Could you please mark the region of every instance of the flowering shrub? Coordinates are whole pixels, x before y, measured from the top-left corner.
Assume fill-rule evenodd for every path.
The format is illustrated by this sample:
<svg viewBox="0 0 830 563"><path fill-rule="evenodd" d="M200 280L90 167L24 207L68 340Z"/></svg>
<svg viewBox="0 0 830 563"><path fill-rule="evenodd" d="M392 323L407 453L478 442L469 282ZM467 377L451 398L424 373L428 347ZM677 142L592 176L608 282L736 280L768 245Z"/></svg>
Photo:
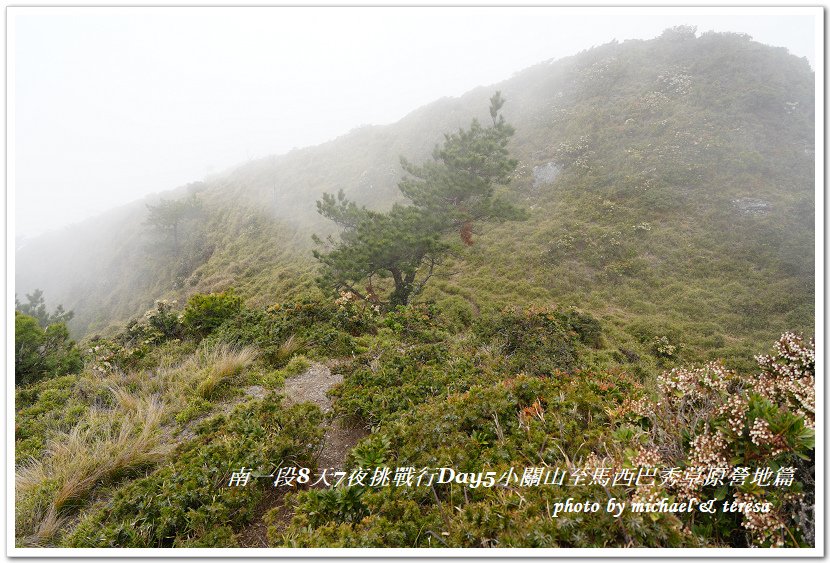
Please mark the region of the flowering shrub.
<svg viewBox="0 0 830 563"><path fill-rule="evenodd" d="M747 479L707 485L705 480L687 480L673 487L674 492L684 498L716 498L721 501L731 495L734 501L752 504L770 502L773 508L768 512L740 511L734 514L719 514L713 517L714 535L721 540L733 536L737 530L745 530L749 544L760 546L800 546L812 537L812 522L798 517L809 510L809 498L815 493L808 489L813 481L815 389L815 358L814 343L792 333L785 333L776 344L774 354L756 357L761 373L744 375L727 370L717 361L695 369L678 368L664 374L658 380L662 400L655 405L655 433L665 463L678 463L686 468L718 467L731 472L745 472ZM785 482L780 481L781 474L795 478Z"/></svg>
<svg viewBox="0 0 830 563"><path fill-rule="evenodd" d="M337 308L332 320L334 326L349 333L350 335L355 336L369 332L374 332L377 318L380 312L380 306L361 301L357 296L350 292L342 291L339 298L335 302Z"/></svg>
<svg viewBox="0 0 830 563"><path fill-rule="evenodd" d="M572 142L563 142L559 144L554 153L556 163L565 167L571 167L585 171L590 169L589 162L594 155L594 151L590 150L590 142L588 136L582 136Z"/></svg>
<svg viewBox="0 0 830 563"><path fill-rule="evenodd" d="M657 81L664 93L671 94L684 95L689 93L691 88L692 79L687 70L679 67L673 67L665 71L658 76Z"/></svg>
<svg viewBox="0 0 830 563"><path fill-rule="evenodd" d="M178 338L182 336L182 316L175 311L176 301L160 300L156 302L156 308L148 311L144 316L149 326L156 330L163 338Z"/></svg>

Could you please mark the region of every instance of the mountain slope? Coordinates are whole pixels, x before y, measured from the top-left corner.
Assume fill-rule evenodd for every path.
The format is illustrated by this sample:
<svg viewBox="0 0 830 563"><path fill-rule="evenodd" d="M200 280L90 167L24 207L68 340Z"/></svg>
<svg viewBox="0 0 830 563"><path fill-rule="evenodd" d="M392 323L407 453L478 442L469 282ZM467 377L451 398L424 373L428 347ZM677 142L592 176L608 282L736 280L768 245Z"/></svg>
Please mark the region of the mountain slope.
<svg viewBox="0 0 830 563"><path fill-rule="evenodd" d="M652 41L614 43L525 70L502 83L424 107L393 126L363 128L323 145L264 159L126 207L65 232L28 243L18 262L18 279L44 286L48 298L76 308L75 331L90 336L78 352L58 324L59 344L84 360L70 369L38 368L49 339L35 319L16 314L15 457L15 542L17 546L66 547L732 547L815 547L815 458L814 233L813 75L805 62L735 34L693 34L679 27ZM521 163L502 195L527 210L527 220L485 225L447 240L453 248L415 304L372 308L351 294L327 295L315 286L310 234L334 232L314 211L321 192L344 188L350 197L382 210L397 200L398 155L423 160L442 132L481 117L495 88L506 94L505 117L518 129L509 150ZM643 508L692 499L722 511ZM125 322L162 298L188 298L187 306L160 303L136 322ZM622 501L619 514L601 510L608 497ZM765 509L726 509L731 501Z"/></svg>
<svg viewBox="0 0 830 563"><path fill-rule="evenodd" d="M475 236L477 243L443 266L426 295L468 317L485 307L552 302L585 308L626 329L621 338L666 338L686 350L746 358L785 329L812 331L814 280L814 75L805 61L740 35L707 33L697 37L681 30L669 30L656 40L614 42L565 59L538 64L499 84L474 90L457 99L442 99L389 126L361 128L325 144L255 161L163 197L176 198L193 191L203 202L203 216L185 229L189 239L176 254L160 250L160 238L145 225L146 208L141 202L29 244L17 254L17 294L43 287L51 304L61 303L77 312L72 328L77 336L107 329L147 310L158 297L185 299L188 294L234 287L254 304L272 303L314 289L309 234L332 232L313 205L323 192L341 188L357 202L383 209L398 199L399 156L415 161L426 159L442 133L486 117L487 98L497 89L506 96L505 116L517 131L510 148L521 164L507 194L532 212L527 222L486 228Z"/></svg>

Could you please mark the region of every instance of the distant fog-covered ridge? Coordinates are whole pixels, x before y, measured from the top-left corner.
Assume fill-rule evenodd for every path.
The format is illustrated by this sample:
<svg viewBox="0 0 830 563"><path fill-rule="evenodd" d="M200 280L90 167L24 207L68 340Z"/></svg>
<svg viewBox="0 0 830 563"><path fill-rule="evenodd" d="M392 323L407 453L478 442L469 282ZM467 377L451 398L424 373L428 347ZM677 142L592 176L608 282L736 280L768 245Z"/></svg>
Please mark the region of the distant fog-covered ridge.
<svg viewBox="0 0 830 563"><path fill-rule="evenodd" d="M76 311L70 327L75 338L104 332L150 310L157 298L184 300L193 293L233 289L251 303L268 304L316 292L310 235L334 232L315 208L320 195L343 189L349 199L376 209L387 209L400 200L401 155L413 162L425 161L442 137L477 118L485 123L487 100L497 89L505 96L504 116L517 129L509 147L520 163L503 195L532 210L528 222L484 227L461 261L444 263L423 298L451 304L458 309L550 302L574 305L626 319L642 316L692 334L687 347L707 342L740 348L748 342L769 341L784 331L812 325L813 302L815 76L806 61L736 34L703 33L699 37L667 34L653 40L614 42L566 58L533 66L498 84L477 88L457 98L442 98L389 125L360 127L330 142L248 162L204 180L121 207L60 231L16 241L15 290L19 296L40 287L50 303ZM199 201L189 211L170 205L171 214L149 224L150 208L190 198Z"/></svg>

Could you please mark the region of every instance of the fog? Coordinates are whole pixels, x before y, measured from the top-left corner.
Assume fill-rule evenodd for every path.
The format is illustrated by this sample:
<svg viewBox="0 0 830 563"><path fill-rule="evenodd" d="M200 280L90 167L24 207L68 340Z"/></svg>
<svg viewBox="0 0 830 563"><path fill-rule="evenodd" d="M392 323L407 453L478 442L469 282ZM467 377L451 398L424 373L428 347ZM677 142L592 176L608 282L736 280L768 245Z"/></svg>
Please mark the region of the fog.
<svg viewBox="0 0 830 563"><path fill-rule="evenodd" d="M709 30L747 33L759 42L784 47L816 68L814 26L821 9L582 10L550 8L395 8L147 8L9 9L9 132L15 236L28 237L69 224L155 192L168 190L251 159L324 142L362 125L392 123L415 109L438 98L459 95L479 85L493 84L537 62L564 57L614 39L653 38L674 25L696 25L699 33Z"/></svg>

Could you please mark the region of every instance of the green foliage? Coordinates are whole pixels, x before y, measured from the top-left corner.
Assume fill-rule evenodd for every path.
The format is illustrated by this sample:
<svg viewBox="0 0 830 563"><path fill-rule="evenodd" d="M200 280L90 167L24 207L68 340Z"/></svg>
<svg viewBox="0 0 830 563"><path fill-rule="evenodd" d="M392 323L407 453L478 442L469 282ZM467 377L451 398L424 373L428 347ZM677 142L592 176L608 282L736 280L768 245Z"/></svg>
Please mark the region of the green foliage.
<svg viewBox="0 0 830 563"><path fill-rule="evenodd" d="M294 520L284 535L271 534L282 545L297 547L431 547L593 547L618 545L674 547L700 545L700 541L685 531L678 517L662 513L654 519L627 512L619 521L603 510L595 514L561 514L556 518L550 517L550 505L569 497L579 500L605 499L609 495L621 498L626 492L617 486L606 490L596 485L574 488L547 486L521 488L516 485L470 488L456 484L443 484L430 487L356 487L300 493ZM451 467L464 472L496 470L499 475L515 464L561 466L623 449L612 435L621 425L609 412L628 401L643 397L643 387L626 374L586 372L547 378L522 376L492 385L474 385L469 390L413 407L355 448L356 459L389 467ZM347 506L344 499L360 499Z"/></svg>
<svg viewBox="0 0 830 563"><path fill-rule="evenodd" d="M371 425L396 418L399 414L431 397L444 395L448 392L466 389L481 377L474 364L465 357L452 358L444 344L417 344L401 347L394 341L380 343L357 358L350 367L344 368L344 383L332 392L337 399L334 407L336 412L351 416L358 416Z"/></svg>
<svg viewBox="0 0 830 563"><path fill-rule="evenodd" d="M318 212L342 228L339 244L330 238L328 252L313 251L323 267L318 283L325 289L342 290L374 304L381 303L374 284L392 278L393 286L387 302L392 307L406 304L420 293L451 248L443 239L447 233L458 231L464 244L472 245L473 221L498 221L522 219L526 215L510 203L495 197L495 186L507 184L518 161L509 158L507 144L514 131L499 113L504 101L498 91L491 99L490 113L493 120L492 127L484 128L475 119L468 130L446 135L443 147L434 149L433 161L417 167L402 158L402 166L408 176L399 184L399 191L413 203L407 207L396 203L388 213L371 211L348 200L341 189L336 197L326 193L317 204ZM360 283L366 283L365 292L357 288Z"/></svg>
<svg viewBox="0 0 830 563"><path fill-rule="evenodd" d="M358 487L343 487L338 488L319 490L311 490L301 496L302 500L298 510L303 513L309 515L308 524L314 528L329 523L358 522L368 515L367 507L360 501L365 489Z"/></svg>
<svg viewBox="0 0 830 563"><path fill-rule="evenodd" d="M400 191L418 208L437 218L444 230L451 228L459 231L466 244L472 244L471 222L480 221L494 221L517 220L526 218L525 212L495 195L496 186L508 184L519 160L511 158L507 146L510 138L516 130L506 123L500 112L505 101L498 91L490 100L490 113L493 123L491 127L482 127L478 120L473 119L469 129L445 135L443 145L433 151L433 159L417 167L402 157L401 162L407 175L399 185Z"/></svg>
<svg viewBox="0 0 830 563"><path fill-rule="evenodd" d="M257 503L272 482L267 478L277 467L289 463L309 468L323 432L318 426L322 416L318 408L308 404L285 408L273 397L242 404L228 415L215 417L200 427L198 437L181 447L174 462L118 490L112 499L89 512L65 539L64 545L71 547L163 547L209 545L228 547L231 534L251 519ZM253 469L251 482L242 488L227 486L232 473L244 467Z"/></svg>
<svg viewBox="0 0 830 563"><path fill-rule="evenodd" d="M161 199L158 205L147 204L148 214L144 224L151 226L169 238L174 252L179 252L181 228L184 223L197 217L202 209L202 203L193 193L189 198L177 200L169 200Z"/></svg>
<svg viewBox="0 0 830 563"><path fill-rule="evenodd" d="M355 210L341 190L337 197L337 202L328 194L317 204L320 213L345 228L339 244L331 244L331 250L325 254L315 250L313 255L324 265L319 282L322 287L338 291L345 290L369 302L380 303L374 287L375 278L382 280L392 278L395 287L388 299L391 305L406 304L411 295L417 295L431 275L435 265L449 249L441 240L441 232L434 218L413 207L396 206L389 212L384 214L363 209ZM416 276L424 263L429 270L416 283ZM355 286L364 281L367 285L363 293ZM354 216L359 214L360 219L352 223Z"/></svg>
<svg viewBox="0 0 830 563"><path fill-rule="evenodd" d="M25 385L42 379L80 371L83 365L78 349L69 337L68 329L64 323L51 324L44 330L34 317L15 311L15 385Z"/></svg>
<svg viewBox="0 0 830 563"><path fill-rule="evenodd" d="M308 300L296 302L278 303L264 311L244 308L236 315L230 318L210 336L211 340L221 341L241 345L256 345L265 360L274 367L282 367L295 354L324 357L350 356L358 350L354 337L376 331L376 315L373 309L362 306L348 300L331 303Z"/></svg>
<svg viewBox="0 0 830 563"><path fill-rule="evenodd" d="M477 383L495 380L521 372L546 375L575 366L582 339L594 345L600 341L599 323L591 317L573 310L562 311L539 309L520 311L507 310L475 321L472 333L463 337L453 336L453 331L434 304L400 306L384 315L383 323L391 332L382 332L369 348L344 368L344 383L332 393L336 396L335 411L347 415L360 417L371 425L392 420L402 412L430 398L464 390Z"/></svg>
<svg viewBox="0 0 830 563"><path fill-rule="evenodd" d="M145 316L150 327L154 329L164 338L178 338L182 336L183 328L177 312L173 308L176 303L170 303L166 301L158 301L156 304L156 310L148 312Z"/></svg>
<svg viewBox="0 0 830 563"><path fill-rule="evenodd" d="M388 460L389 456L390 440L385 434L380 433L363 440L353 448L350 457L353 461L356 467L365 468L371 468L382 467Z"/></svg>
<svg viewBox="0 0 830 563"><path fill-rule="evenodd" d="M33 384L16 387L15 400L15 462L18 464L30 459L38 459L42 457L49 438L59 432L66 432L76 425L88 408L88 401L100 396L80 381L78 375L73 374L55 378L42 380Z"/></svg>
<svg viewBox="0 0 830 563"><path fill-rule="evenodd" d="M180 425L184 425L192 420L210 412L214 405L208 400L199 396L194 396L185 408L176 415L175 419Z"/></svg>
<svg viewBox="0 0 830 563"><path fill-rule="evenodd" d="M298 375L306 371L311 365L307 358L302 355L296 355L291 358L283 370L286 376Z"/></svg>
<svg viewBox="0 0 830 563"><path fill-rule="evenodd" d="M228 320L232 318L242 310L242 300L232 289L224 292L208 294L209 295L199 294L193 295L188 301L183 313L182 324L187 333L198 338L204 338Z"/></svg>
<svg viewBox="0 0 830 563"><path fill-rule="evenodd" d="M504 358L505 368L509 373L548 374L558 370L575 367L576 357L575 343L581 341L595 345L599 343L600 331L598 322L590 316L573 310L564 312L545 308L530 308L524 311L512 309L505 310L495 316L481 319L475 324L476 332L483 341L498 347L499 352Z"/></svg>
<svg viewBox="0 0 830 563"><path fill-rule="evenodd" d="M36 318L41 327L45 329L50 325L62 323L67 324L74 316L74 311L64 311L63 305L58 305L54 312L50 314L46 308L43 291L39 289L35 289L32 294L26 294L27 303L22 303L15 297L15 310L32 317Z"/></svg>
<svg viewBox="0 0 830 563"><path fill-rule="evenodd" d="M440 310L435 304L427 303L404 306L399 306L387 312L383 319L383 324L403 340L419 342L438 342L447 338L447 333L440 317Z"/></svg>

